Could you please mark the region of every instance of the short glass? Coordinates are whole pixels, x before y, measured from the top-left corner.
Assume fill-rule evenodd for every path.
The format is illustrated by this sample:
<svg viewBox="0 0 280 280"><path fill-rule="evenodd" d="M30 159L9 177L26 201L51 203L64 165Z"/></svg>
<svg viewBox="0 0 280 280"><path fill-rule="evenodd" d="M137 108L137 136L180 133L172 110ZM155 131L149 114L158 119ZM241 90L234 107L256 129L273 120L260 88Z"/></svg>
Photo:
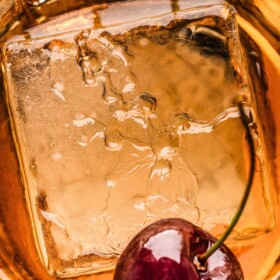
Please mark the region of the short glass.
<svg viewBox="0 0 280 280"><path fill-rule="evenodd" d="M262 3L261 14L255 14L258 3L249 2L245 4L210 0L191 3L187 1L78 1L51 1L1 2L2 61L3 77L1 98L0 137L0 150L4 159L0 164L0 176L2 183L1 213L3 228L1 235L0 254L3 265L1 273L8 279L51 279L55 277L73 277L95 279L111 279L116 259L130 239L142 228L159 219L167 217L183 217L219 237L236 211L245 186L248 162L246 141L234 102L237 98L245 101L257 149L258 164L252 193L244 214L228 242L242 264L246 279L264 279L279 255L277 187L279 164L278 152L279 134L277 129L280 120L277 108L277 84L279 56L277 50L278 18L272 9L278 2Z"/></svg>

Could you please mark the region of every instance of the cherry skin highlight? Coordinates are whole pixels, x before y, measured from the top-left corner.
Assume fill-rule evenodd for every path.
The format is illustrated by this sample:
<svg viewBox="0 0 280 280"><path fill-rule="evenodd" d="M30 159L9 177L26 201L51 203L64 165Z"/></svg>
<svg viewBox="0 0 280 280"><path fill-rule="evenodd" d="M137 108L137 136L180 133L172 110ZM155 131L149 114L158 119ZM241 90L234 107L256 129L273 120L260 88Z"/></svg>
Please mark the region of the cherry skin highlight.
<svg viewBox="0 0 280 280"><path fill-rule="evenodd" d="M223 245L211 256L207 259L205 270L199 270L194 263L196 258L207 250L217 240L215 238L198 227L183 219L174 218L161 220L147 227L137 234L125 249L118 262L115 271L114 280L223 280L240 280L244 279L240 264L229 248Z"/></svg>

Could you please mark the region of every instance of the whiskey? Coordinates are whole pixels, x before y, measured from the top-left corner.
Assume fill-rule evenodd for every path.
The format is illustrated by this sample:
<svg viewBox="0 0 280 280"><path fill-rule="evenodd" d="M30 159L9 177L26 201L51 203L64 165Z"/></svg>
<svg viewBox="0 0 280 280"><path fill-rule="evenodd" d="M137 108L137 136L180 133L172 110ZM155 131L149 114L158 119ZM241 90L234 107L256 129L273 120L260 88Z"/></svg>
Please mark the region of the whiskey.
<svg viewBox="0 0 280 280"><path fill-rule="evenodd" d="M275 208L272 195L273 190L267 149L265 143L258 104L247 79L246 59L242 53L234 11L227 5L219 4L198 8L189 7L171 13L145 14L121 24L124 12L106 24L106 19L113 18L110 9L124 10L125 5L140 8L141 4L134 2L130 4L116 4L100 10L96 9L93 22L88 7L80 12L86 19L85 26L61 35L60 24L43 23L24 32L34 39L22 40L21 36L14 39L4 48L3 57L7 99L29 212L38 250L47 269L55 276L66 277L111 270L117 257L130 239L143 227L158 219L169 217L184 217L216 235L221 234L237 208L246 183L246 142L234 100L241 97L245 100L257 147L258 168L253 192L245 214L232 236L229 246L242 248L242 239L252 239L274 229ZM76 11L62 22L75 22ZM93 23L97 29L85 30ZM47 35L44 26L52 31Z"/></svg>

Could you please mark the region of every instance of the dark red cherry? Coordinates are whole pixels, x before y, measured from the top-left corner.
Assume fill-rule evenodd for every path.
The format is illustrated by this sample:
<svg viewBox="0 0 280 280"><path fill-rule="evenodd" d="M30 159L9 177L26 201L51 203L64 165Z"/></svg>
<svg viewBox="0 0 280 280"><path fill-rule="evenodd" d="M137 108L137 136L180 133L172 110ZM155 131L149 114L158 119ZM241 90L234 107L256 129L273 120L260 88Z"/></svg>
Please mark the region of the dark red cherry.
<svg viewBox="0 0 280 280"><path fill-rule="evenodd" d="M173 218L161 220L149 226L136 235L124 251L117 264L114 277L114 280L194 280L198 279L205 280L240 280L244 279L240 264L229 248L223 245L212 255L207 260L204 270L199 270L197 265L194 264L198 256L206 251L216 240L215 238L198 227L182 219Z"/></svg>

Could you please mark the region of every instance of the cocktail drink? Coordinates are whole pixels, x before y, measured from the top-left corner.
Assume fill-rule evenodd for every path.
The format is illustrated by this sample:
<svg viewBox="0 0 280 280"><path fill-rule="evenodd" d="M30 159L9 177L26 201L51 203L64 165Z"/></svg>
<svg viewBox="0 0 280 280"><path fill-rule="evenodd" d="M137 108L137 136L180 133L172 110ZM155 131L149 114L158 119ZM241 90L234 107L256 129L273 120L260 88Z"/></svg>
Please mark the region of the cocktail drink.
<svg viewBox="0 0 280 280"><path fill-rule="evenodd" d="M33 27L24 27L24 15L19 24L3 34L2 64L5 93L1 93L1 151L5 158L0 165L0 174L3 185L3 223L15 252L26 266L21 267L29 279L57 277L76 277L90 274L95 279L109 279L118 257L131 239L144 227L160 219L175 217L184 218L216 236L222 234L236 211L245 188L249 162L245 132L240 122L236 99L246 103L246 113L255 142L257 165L253 190L243 216L227 243L238 256L248 279L256 279L269 271L258 267L268 255L264 250L252 273L250 255L259 252L259 244L269 236L268 243L274 254L267 267L271 266L279 253L279 241L276 237L278 216L276 198L277 174L277 137L279 121L273 104L267 104L273 96L275 74L269 72L273 67L253 40L238 25L248 26L229 3L211 0L192 3L188 1L126 1L107 4L77 2L61 7L56 3L30 1L24 6L30 21L35 20ZM28 246L31 256L22 256ZM18 205L14 213L10 213L14 204ZM269 91L264 72L268 73Z"/></svg>

